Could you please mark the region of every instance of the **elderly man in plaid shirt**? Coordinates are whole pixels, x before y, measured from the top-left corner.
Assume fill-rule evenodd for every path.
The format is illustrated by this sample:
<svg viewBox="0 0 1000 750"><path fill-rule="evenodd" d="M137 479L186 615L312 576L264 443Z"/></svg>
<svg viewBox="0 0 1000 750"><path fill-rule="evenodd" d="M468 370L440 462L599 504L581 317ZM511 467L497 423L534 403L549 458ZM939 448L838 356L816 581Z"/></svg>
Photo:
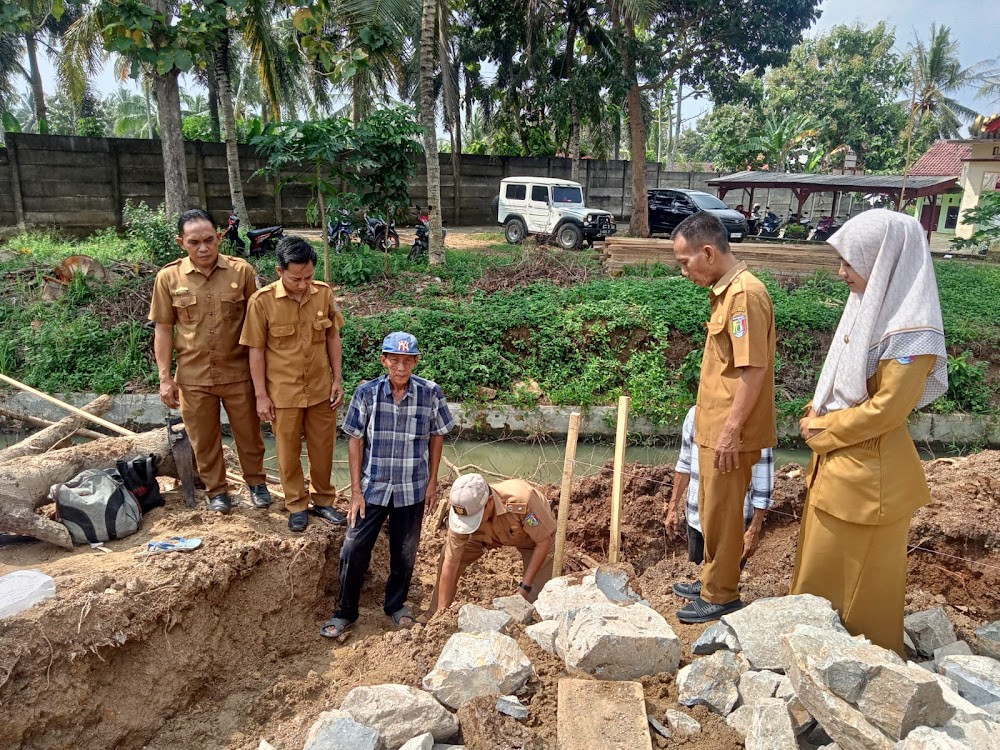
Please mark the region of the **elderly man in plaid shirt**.
<svg viewBox="0 0 1000 750"><path fill-rule="evenodd" d="M341 548L339 576L341 586L336 614L320 628L322 636L339 637L358 619L360 594L375 542L387 518L391 569L385 587L384 613L392 617L395 626L410 626L416 621L405 604L416 558L424 510L433 511L437 503L437 474L445 436L454 426L442 389L434 382L412 375L420 354L416 338L407 332L394 332L384 338L380 360L387 373L356 388L342 429L349 437L349 461L351 477L351 502L348 513L348 530Z"/></svg>
<svg viewBox="0 0 1000 750"><path fill-rule="evenodd" d="M698 452L694 447L694 436L696 407L692 407L687 414L683 425L681 451L676 465L672 496L666 514L665 525L669 535L680 535L680 503L682 497L686 497L687 508L686 513L689 560L700 565L704 558L704 539L699 519L699 463ZM773 503L774 463L772 449L766 448L761 451L760 461L753 466L751 484L744 503L744 516L745 524L744 547L741 569L756 550L765 514ZM695 600L701 594L701 581L695 581L690 583L680 582L674 584L672 589L675 594L689 600Z"/></svg>

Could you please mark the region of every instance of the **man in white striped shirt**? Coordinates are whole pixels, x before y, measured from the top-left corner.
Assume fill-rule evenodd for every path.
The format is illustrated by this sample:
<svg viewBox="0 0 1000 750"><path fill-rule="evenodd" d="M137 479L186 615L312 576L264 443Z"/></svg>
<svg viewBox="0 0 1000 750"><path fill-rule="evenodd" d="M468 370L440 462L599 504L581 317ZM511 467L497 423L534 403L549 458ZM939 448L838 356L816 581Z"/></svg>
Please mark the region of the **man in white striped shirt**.
<svg viewBox="0 0 1000 750"><path fill-rule="evenodd" d="M686 513L689 560L700 565L704 558L704 539L699 518L699 463L698 452L694 447L695 407L691 407L683 423L681 450L676 466L672 495L667 509L665 525L669 535L681 535L680 500L686 496ZM760 461L753 466L751 484L744 503L744 518L745 524L744 547L741 569L749 558L756 551L765 514L773 503L774 465L773 452L769 447L761 451ZM693 600L700 596L701 590L700 580L689 583L679 582L672 586L673 593L686 599Z"/></svg>

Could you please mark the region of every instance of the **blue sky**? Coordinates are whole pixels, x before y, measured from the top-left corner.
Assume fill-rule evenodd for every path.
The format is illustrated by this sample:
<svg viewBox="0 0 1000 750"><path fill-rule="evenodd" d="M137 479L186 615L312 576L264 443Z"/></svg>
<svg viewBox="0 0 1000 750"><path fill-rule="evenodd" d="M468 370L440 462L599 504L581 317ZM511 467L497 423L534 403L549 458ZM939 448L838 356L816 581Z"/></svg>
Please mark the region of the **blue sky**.
<svg viewBox="0 0 1000 750"><path fill-rule="evenodd" d="M926 38L932 22L951 27L953 35L959 42L960 57L964 65L968 66L983 60L1000 58L1000 3L996 0L827 0L821 4L822 17L807 35L813 35L825 32L837 24L860 22L865 25L872 25L883 20L896 28L897 47L903 52L918 33ZM956 96L961 102L978 111L1000 111L1000 104L975 99L973 89ZM108 64L97 81L97 89L109 94L118 85L114 78L112 67ZM53 91L54 72L43 57L45 87L48 94ZM705 110L710 105L706 102L692 102L685 114L685 119ZM187 81L182 81L182 86L190 90L194 85Z"/></svg>

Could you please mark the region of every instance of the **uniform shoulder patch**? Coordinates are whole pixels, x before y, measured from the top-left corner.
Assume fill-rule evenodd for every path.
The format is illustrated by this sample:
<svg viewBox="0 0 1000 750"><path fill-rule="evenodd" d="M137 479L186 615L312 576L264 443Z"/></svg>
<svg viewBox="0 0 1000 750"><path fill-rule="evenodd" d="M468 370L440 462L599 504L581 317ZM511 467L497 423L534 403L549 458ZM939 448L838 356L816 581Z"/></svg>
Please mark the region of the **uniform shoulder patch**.
<svg viewBox="0 0 1000 750"><path fill-rule="evenodd" d="M532 527L539 526L540 522L534 511L526 516L524 522L527 526Z"/></svg>
<svg viewBox="0 0 1000 750"><path fill-rule="evenodd" d="M748 322L746 312L740 312L733 315L731 321L731 330L734 338L741 338L747 334L748 328Z"/></svg>
<svg viewBox="0 0 1000 750"><path fill-rule="evenodd" d="M908 356L899 358L896 360L899 364L906 365L910 364L916 359L912 356Z"/></svg>

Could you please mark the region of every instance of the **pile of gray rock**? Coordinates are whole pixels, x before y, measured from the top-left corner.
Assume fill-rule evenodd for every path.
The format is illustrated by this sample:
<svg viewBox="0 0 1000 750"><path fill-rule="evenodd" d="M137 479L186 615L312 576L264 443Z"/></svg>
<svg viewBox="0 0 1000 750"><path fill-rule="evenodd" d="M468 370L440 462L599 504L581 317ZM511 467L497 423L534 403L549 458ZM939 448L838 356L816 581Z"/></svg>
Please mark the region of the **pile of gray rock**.
<svg viewBox="0 0 1000 750"><path fill-rule="evenodd" d="M828 601L808 595L759 600L709 626L691 648L696 659L679 671L682 644L667 622L630 587L627 572L608 566L585 575L565 576L548 582L533 606L518 595L496 599L492 609L468 604L459 611L458 631L449 638L432 670L423 679L421 688L390 684L354 688L337 709L321 713L310 731L303 750L460 750L466 746L446 744L463 736L470 749L480 746L479 735L491 742L500 733L519 739L509 747L536 748L531 730L522 724L531 711L518 697L535 674L534 666L513 636L524 635L564 662L567 673L617 681L636 680L644 675L675 674L680 705L708 707L745 738L746 750L1000 750L1000 621L979 629L969 643L959 640L942 607L906 617L906 647L916 660L905 661L895 654L847 633ZM648 715L651 735L678 739L702 732L697 721L682 711L668 710L663 717Z"/></svg>

